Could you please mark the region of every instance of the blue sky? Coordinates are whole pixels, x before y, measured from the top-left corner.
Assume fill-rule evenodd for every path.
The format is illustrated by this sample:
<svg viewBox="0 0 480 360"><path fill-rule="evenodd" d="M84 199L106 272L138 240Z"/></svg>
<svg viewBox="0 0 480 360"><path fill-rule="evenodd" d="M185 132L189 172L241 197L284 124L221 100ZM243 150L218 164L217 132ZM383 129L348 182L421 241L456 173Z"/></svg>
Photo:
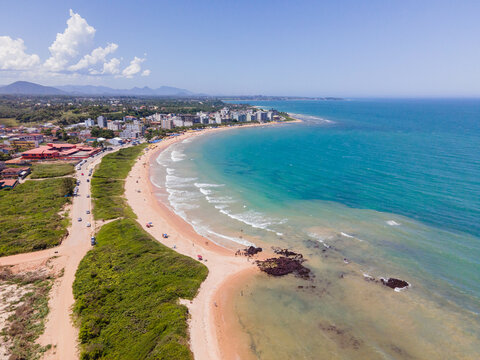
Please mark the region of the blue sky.
<svg viewBox="0 0 480 360"><path fill-rule="evenodd" d="M0 85L17 80L29 80L49 85L90 84L121 87L170 85L208 94L247 94L368 97L414 96L480 96L480 1L391 1L387 0L299 1L214 1L85 1L20 0L16 1L2 1L0 15Z"/></svg>

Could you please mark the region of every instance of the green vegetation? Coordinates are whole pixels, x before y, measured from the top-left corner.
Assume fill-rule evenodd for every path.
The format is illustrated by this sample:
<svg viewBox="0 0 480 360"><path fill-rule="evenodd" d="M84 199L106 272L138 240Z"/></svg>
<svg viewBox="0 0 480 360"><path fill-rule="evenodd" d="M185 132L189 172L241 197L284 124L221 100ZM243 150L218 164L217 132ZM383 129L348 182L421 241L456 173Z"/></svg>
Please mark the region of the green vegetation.
<svg viewBox="0 0 480 360"><path fill-rule="evenodd" d="M283 121L295 121L295 119L290 116L287 112L279 112L280 117L281 115L285 120Z"/></svg>
<svg viewBox="0 0 480 360"><path fill-rule="evenodd" d="M15 118L11 117L13 118L0 118L0 125L4 125L8 127L13 127L18 126L18 123Z"/></svg>
<svg viewBox="0 0 480 360"><path fill-rule="evenodd" d="M74 165L71 163L35 163L32 167L32 172L31 179L46 178L57 177L62 176L69 175L74 173Z"/></svg>
<svg viewBox="0 0 480 360"><path fill-rule="evenodd" d="M108 139L112 139L115 135L113 131L113 130L98 128L100 127L93 127L90 131L92 137L102 137Z"/></svg>
<svg viewBox="0 0 480 360"><path fill-rule="evenodd" d="M180 298L193 299L200 285L207 275L207 268L195 260L177 253L154 240L133 219L122 219L104 225L97 236L97 245L88 253L79 266L73 288L76 301L74 311L78 316L80 324L81 359L193 359L188 346L187 323L188 313L186 307L177 303Z"/></svg>
<svg viewBox="0 0 480 360"><path fill-rule="evenodd" d="M125 148L111 154L106 155L99 166L94 172L91 183L92 188L93 208L93 214L95 219L112 219L120 217L135 217L122 195L124 191L124 180L128 174L136 159L145 147L145 145L139 145L137 146Z"/></svg>
<svg viewBox="0 0 480 360"><path fill-rule="evenodd" d="M39 336L43 333L45 326L44 322L49 311L48 304L48 295L53 282L53 277L44 273L32 272L13 274L7 266L0 268L0 287L15 285L26 290L19 300L11 304L7 310L11 313L6 322L6 326L1 330L0 334L5 342L9 342L9 359L24 359L35 360L40 358L42 353L47 350L50 346L43 347L35 343Z"/></svg>
<svg viewBox="0 0 480 360"><path fill-rule="evenodd" d="M67 178L50 179L39 181L28 181L19 185L13 190L0 192L0 256L3 256L40 250L58 245L67 233L68 220L59 214L65 204L70 203L70 198L64 196L72 193L74 186L74 178L66 177Z"/></svg>

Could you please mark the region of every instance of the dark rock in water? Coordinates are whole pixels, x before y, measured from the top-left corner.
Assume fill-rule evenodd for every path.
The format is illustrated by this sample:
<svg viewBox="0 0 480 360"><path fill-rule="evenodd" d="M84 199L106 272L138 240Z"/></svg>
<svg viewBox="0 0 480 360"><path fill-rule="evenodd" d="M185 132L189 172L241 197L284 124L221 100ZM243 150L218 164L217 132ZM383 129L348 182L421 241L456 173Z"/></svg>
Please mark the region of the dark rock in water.
<svg viewBox="0 0 480 360"><path fill-rule="evenodd" d="M278 254L288 258L292 258L296 259L300 261L303 261L303 255L298 253L296 253L287 249L283 249L274 247L272 248L274 252L274 253Z"/></svg>
<svg viewBox="0 0 480 360"><path fill-rule="evenodd" d="M244 250L246 255L248 256L252 256L260 252L262 252L262 248L258 247L251 246Z"/></svg>
<svg viewBox="0 0 480 360"><path fill-rule="evenodd" d="M258 261L256 262L261 271L265 272L270 275L275 276L282 276L293 273L296 276L305 279L310 279L310 270L302 265L303 260L283 256L278 258L270 258L263 261Z"/></svg>
<svg viewBox="0 0 480 360"><path fill-rule="evenodd" d="M398 288L404 288L409 286L409 283L403 280L402 280L394 278L383 279L382 277L381 281L384 285L389 287L393 289Z"/></svg>

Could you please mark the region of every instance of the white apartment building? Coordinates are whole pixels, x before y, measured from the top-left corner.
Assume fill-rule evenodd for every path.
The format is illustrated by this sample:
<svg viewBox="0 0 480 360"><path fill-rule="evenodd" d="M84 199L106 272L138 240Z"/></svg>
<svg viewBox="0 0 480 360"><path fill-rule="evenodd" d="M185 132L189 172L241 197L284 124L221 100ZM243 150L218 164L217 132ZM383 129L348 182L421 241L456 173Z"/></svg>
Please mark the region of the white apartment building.
<svg viewBox="0 0 480 360"><path fill-rule="evenodd" d="M107 127L106 126L106 119L102 116L98 116L97 119L97 123L98 127L103 128Z"/></svg>

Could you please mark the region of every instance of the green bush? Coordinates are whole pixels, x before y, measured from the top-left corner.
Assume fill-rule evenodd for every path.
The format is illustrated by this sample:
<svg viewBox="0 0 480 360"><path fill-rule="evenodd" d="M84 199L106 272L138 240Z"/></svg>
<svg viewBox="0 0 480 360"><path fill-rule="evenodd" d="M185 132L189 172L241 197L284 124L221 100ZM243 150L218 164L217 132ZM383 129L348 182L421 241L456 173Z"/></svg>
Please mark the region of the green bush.
<svg viewBox="0 0 480 360"><path fill-rule="evenodd" d="M70 202L70 198L64 196L73 192L74 184L74 178L67 177L40 181L27 181L8 191L0 190L0 256L3 256L45 249L58 245L67 233L68 219L63 218L59 213L65 204Z"/></svg>
<svg viewBox="0 0 480 360"><path fill-rule="evenodd" d="M200 285L207 276L207 267L190 258L179 254L154 240L133 219L120 219L103 226L97 236L97 244L85 257L78 268L73 288L76 301L74 310L80 321L80 341L82 345L81 359L193 359L188 345L187 323L188 313L186 307L177 303L180 298L192 299L196 294Z"/></svg>

